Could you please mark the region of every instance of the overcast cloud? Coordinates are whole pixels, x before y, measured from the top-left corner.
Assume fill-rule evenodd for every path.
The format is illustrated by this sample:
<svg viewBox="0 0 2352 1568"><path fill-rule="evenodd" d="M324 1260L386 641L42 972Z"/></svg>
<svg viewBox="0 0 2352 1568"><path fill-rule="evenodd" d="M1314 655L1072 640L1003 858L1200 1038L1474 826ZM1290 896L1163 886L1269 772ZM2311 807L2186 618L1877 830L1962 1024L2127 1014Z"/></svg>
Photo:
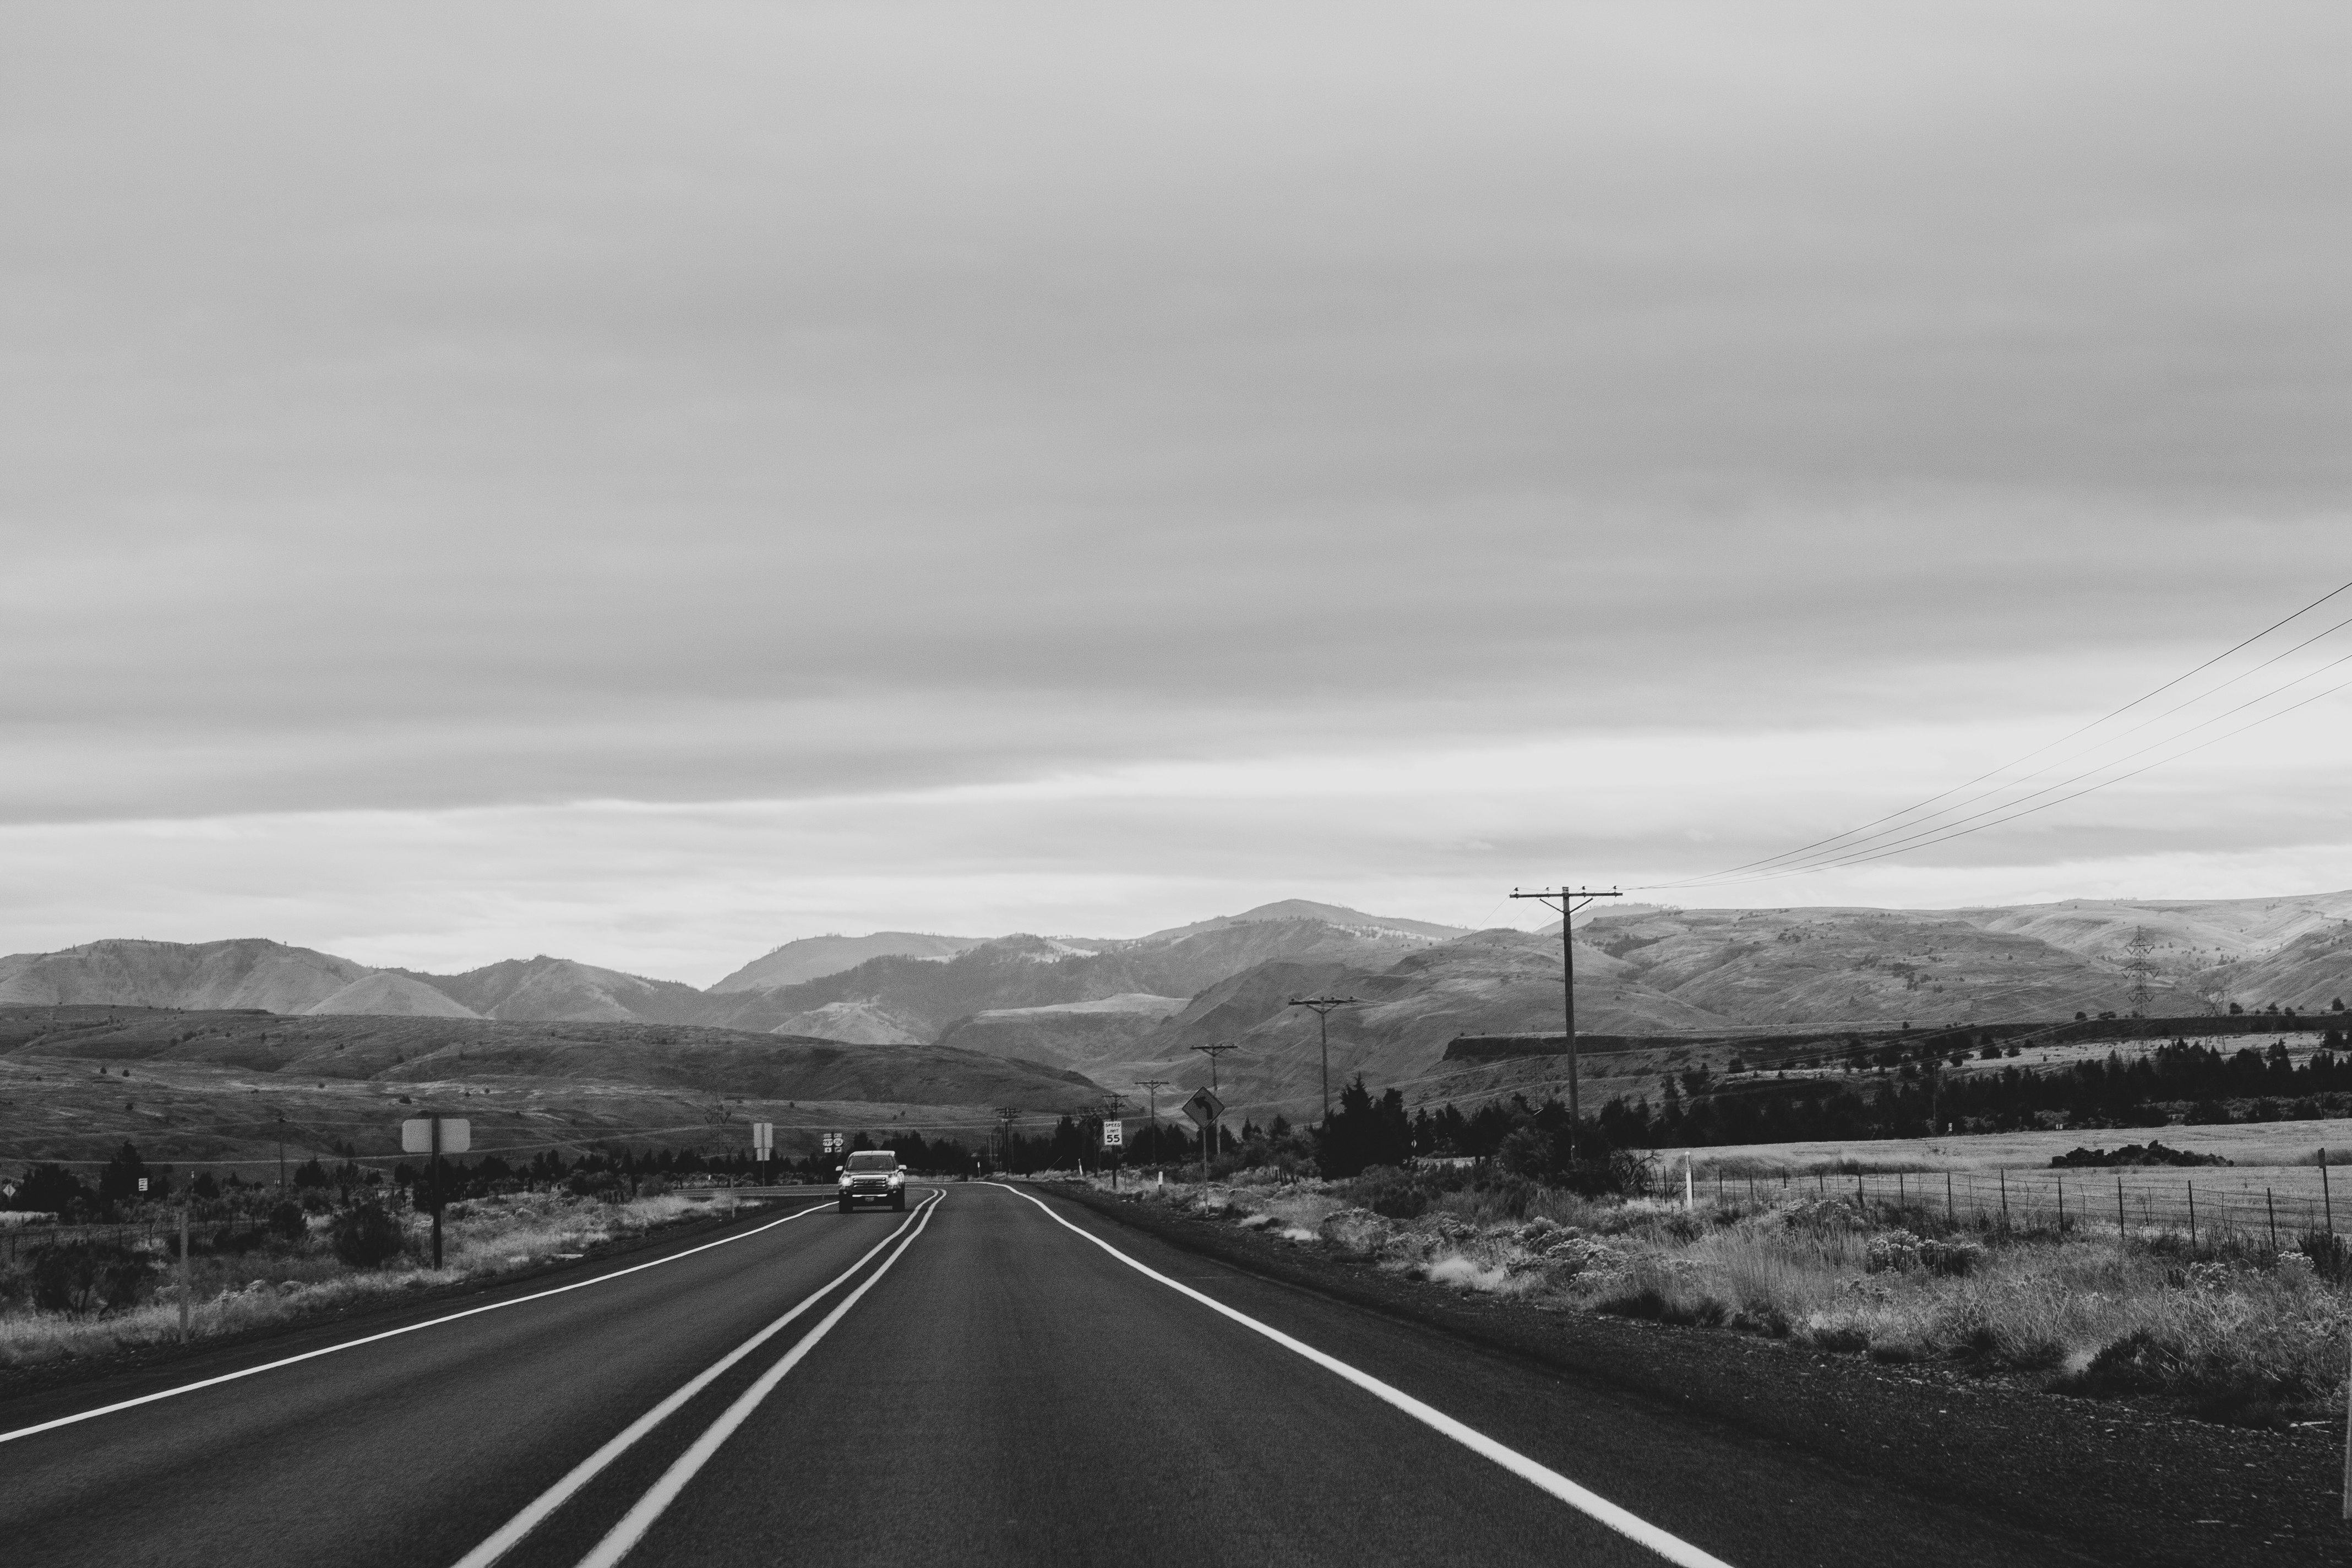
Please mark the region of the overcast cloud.
<svg viewBox="0 0 2352 1568"><path fill-rule="evenodd" d="M15 6L0 23L0 156L11 212L0 261L1 947L264 933L372 961L465 965L543 950L704 982L789 936L872 926L1127 933L1294 894L1484 924L1525 918L1494 895L1565 875L1634 884L1717 869L1876 816L2050 740L2352 577L2350 25L2336 6L786 5L268 7ZM2345 700L2011 827L1853 871L1684 900L1941 903L2116 892L2222 896L2352 884Z"/></svg>

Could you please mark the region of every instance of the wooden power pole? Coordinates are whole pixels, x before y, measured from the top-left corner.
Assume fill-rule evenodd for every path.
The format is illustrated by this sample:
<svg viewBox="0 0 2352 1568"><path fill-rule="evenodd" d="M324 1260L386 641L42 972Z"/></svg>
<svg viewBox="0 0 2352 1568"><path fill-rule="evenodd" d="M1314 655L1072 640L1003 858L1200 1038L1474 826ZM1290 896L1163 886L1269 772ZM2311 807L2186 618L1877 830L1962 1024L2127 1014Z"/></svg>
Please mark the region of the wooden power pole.
<svg viewBox="0 0 2352 1568"><path fill-rule="evenodd" d="M1328 1017L1332 1009L1342 1005L1360 1005L1360 999L1350 996L1343 997L1328 995L1288 999L1287 1006L1310 1008L1318 1014L1321 1053L1321 1068L1322 1124L1328 1125L1330 1105L1328 1040Z"/></svg>
<svg viewBox="0 0 2352 1568"><path fill-rule="evenodd" d="M1561 912L1565 1037L1570 1101L1569 1155L1572 1164L1576 1156L1576 1141L1580 1110L1574 998L1571 921L1572 914L1596 899L1622 896L1616 890L1571 889L1564 884L1557 889L1512 890L1510 899L1535 899Z"/></svg>
<svg viewBox="0 0 2352 1568"><path fill-rule="evenodd" d="M1138 1086L1146 1089L1150 1101L1150 1122L1153 1144L1152 1152L1155 1159L1159 1158L1161 1152L1157 1119L1157 1090L1160 1088L1170 1086L1170 1080L1141 1080Z"/></svg>

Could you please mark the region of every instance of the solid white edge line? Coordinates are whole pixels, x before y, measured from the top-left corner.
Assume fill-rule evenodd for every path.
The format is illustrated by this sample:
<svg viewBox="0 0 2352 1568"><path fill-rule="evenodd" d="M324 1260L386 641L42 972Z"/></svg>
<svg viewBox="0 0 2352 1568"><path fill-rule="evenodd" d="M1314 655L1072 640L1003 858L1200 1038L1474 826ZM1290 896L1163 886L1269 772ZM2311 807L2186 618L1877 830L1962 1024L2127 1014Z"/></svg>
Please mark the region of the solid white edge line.
<svg viewBox="0 0 2352 1568"><path fill-rule="evenodd" d="M945 1195L940 1191L923 1205L920 1222L877 1268L726 1409L618 1521L579 1564L577 1568L614 1568L636 1544L709 1460L781 1382L886 1273L920 1235Z"/></svg>
<svg viewBox="0 0 2352 1568"><path fill-rule="evenodd" d="M452 1568L488 1568L614 1459L725 1373L850 1279L917 1221L911 1215L830 1282L805 1296L800 1302L639 1416L632 1424L589 1456L455 1564Z"/></svg>
<svg viewBox="0 0 2352 1568"><path fill-rule="evenodd" d="M336 1352L383 1341L466 1318L584 1289L754 1236L834 1205L830 1201L779 1218L751 1229L587 1279L445 1315L399 1328L325 1347L29 1426L0 1434L1 1444L104 1415L208 1388Z"/></svg>
<svg viewBox="0 0 2352 1568"><path fill-rule="evenodd" d="M1036 1196L1000 1183L989 1183L1032 1203L1048 1217L1129 1267L1330 1372L1682 1568L1731 1568L1727 1563L1575 1483L1565 1477L1389 1384L1152 1268L1064 1218Z"/></svg>

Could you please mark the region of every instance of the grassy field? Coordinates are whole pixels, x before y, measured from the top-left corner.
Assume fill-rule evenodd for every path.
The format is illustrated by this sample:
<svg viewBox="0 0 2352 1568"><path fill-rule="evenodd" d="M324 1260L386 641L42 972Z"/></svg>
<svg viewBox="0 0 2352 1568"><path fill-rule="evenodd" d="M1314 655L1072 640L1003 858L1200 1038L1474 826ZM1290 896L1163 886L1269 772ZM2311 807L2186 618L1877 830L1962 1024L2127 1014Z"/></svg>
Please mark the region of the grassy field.
<svg viewBox="0 0 2352 1568"><path fill-rule="evenodd" d="M129 1141L150 1164L172 1165L184 1177L201 1168L249 1180L275 1179L280 1131L289 1164L315 1157L333 1164L340 1146L352 1147L363 1165L387 1170L397 1159L399 1121L427 1108L472 1119L474 1154L498 1152L510 1163L526 1163L541 1149L574 1156L598 1146L692 1148L711 1154L748 1149L751 1121L772 1122L779 1153L788 1158L816 1152L820 1133L905 1128L980 1143L995 1125L992 1107L862 1100L827 1101L735 1098L625 1082L483 1076L447 1079L299 1079L205 1063L110 1063L103 1077L92 1062L0 1055L0 1172L47 1160L82 1164L85 1176Z"/></svg>
<svg viewBox="0 0 2352 1568"><path fill-rule="evenodd" d="M191 1338L212 1338L436 1286L509 1273L552 1258L578 1256L613 1240L731 1210L735 1200L720 1189L656 1193L620 1204L550 1193L508 1194L452 1205L445 1215L442 1268L430 1268L429 1218L418 1214L403 1215L400 1251L377 1268L353 1268L338 1258L330 1240L332 1215L308 1215L299 1236L272 1236L266 1243L224 1251L192 1246L188 1261ZM121 1227L121 1244L80 1230L61 1250L96 1265L97 1289L119 1304L60 1308L39 1301L44 1248L51 1239L38 1227L14 1227L0 1258L0 1368L25 1367L177 1341L182 1289L169 1219L151 1230L142 1224Z"/></svg>
<svg viewBox="0 0 2352 1568"><path fill-rule="evenodd" d="M1760 1198L1791 1192L1843 1193L1871 1203L1942 1206L1957 1216L2011 1215L2014 1224L2055 1225L2063 1205L2070 1229L2187 1230L2193 1217L2200 1230L2277 1230L2284 1238L2317 1229L2352 1236L2352 1173L2332 1168L2352 1165L2352 1125L2342 1121L2284 1121L2273 1123L2079 1131L2030 1131L1936 1139L1805 1142L1654 1151L1654 1158L1665 1188L1679 1193L1687 1164L1694 1192L1706 1198ZM2052 1170L2050 1159L2078 1148L2108 1151L2153 1140L2176 1150L2230 1160L2226 1166Z"/></svg>
<svg viewBox="0 0 2352 1568"><path fill-rule="evenodd" d="M1677 1198L1591 1199L1528 1184L1452 1184L1452 1173L1377 1172L1351 1184L1303 1181L1129 1187L1130 1201L1167 1204L1260 1232L1277 1244L1330 1248L1439 1288L1517 1299L1561 1310L1634 1316L1752 1333L1892 1363L1936 1362L2021 1380L2057 1394L2163 1397L2208 1418L2253 1425L2342 1418L2352 1312L2352 1248L2298 1235L2274 1249L2260 1230L2206 1230L2195 1244L2163 1227L2058 1228L2035 1213L2017 1212L2009 1225L1914 1199L1908 1206L1811 1182L1759 1182L1758 1195L1702 1194L1687 1209Z"/></svg>

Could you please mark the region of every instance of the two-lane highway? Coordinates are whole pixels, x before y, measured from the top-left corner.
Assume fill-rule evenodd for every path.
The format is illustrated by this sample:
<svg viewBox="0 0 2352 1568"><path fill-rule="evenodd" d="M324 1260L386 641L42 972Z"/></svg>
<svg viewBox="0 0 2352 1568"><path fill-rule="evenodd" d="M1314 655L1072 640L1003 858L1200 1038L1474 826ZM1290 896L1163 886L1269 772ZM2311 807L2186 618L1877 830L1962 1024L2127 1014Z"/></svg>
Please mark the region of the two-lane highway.
<svg viewBox="0 0 2352 1568"><path fill-rule="evenodd" d="M43 1430L26 1427L191 1381L188 1372L0 1409L0 1536L11 1563L452 1565L820 1562L1501 1563L2058 1563L2088 1560L1993 1519L1919 1499L1447 1336L1209 1263L1048 1196L981 1183L925 1191L912 1213L838 1215L830 1205L764 1220L553 1293L519 1287L490 1310L418 1312L421 1328ZM239 1357L239 1366L366 1337L349 1330Z"/></svg>

